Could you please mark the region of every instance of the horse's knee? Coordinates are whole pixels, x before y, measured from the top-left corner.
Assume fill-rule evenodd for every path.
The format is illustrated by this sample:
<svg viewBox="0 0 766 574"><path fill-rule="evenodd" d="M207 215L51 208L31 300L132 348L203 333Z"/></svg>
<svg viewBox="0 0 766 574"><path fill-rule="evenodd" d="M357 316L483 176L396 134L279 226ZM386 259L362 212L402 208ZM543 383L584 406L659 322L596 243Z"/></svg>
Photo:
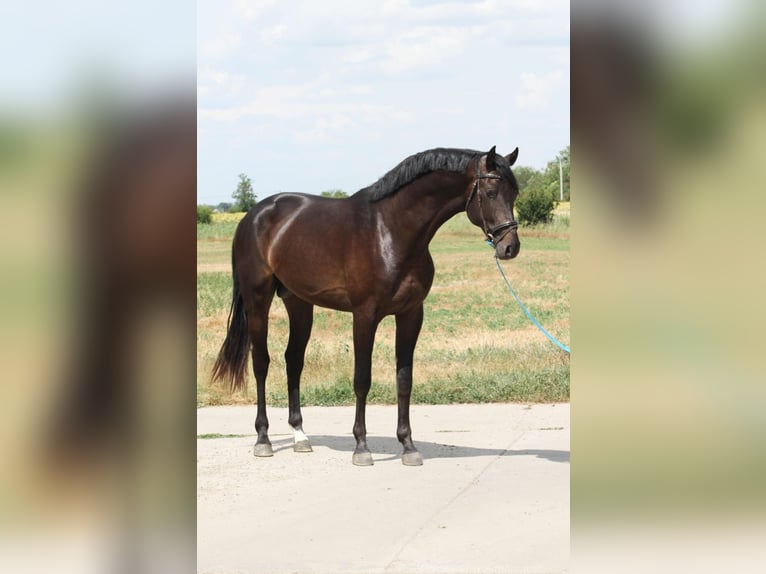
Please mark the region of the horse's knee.
<svg viewBox="0 0 766 574"><path fill-rule="evenodd" d="M288 380L288 385L297 383L302 373L305 363L303 353L299 354L287 350L284 355Z"/></svg>
<svg viewBox="0 0 766 574"><path fill-rule="evenodd" d="M365 399L371 387L371 376L365 374L360 375L356 374L354 378L353 384L355 395L360 399Z"/></svg>

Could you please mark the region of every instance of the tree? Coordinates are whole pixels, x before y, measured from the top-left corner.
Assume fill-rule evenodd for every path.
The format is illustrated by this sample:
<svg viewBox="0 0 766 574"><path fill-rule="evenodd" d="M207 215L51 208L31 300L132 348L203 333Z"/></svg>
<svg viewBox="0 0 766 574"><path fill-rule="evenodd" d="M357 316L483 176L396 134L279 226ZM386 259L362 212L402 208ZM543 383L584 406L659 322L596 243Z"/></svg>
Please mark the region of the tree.
<svg viewBox="0 0 766 574"><path fill-rule="evenodd" d="M234 211L243 212L249 211L257 202L257 197L253 191L251 179L245 173L239 173L239 182L236 190L233 194L234 204L232 208Z"/></svg>
<svg viewBox="0 0 766 574"><path fill-rule="evenodd" d="M551 183L547 185L542 177L535 177L529 183L526 189L522 189L515 203L515 206L518 216L519 223L533 225L539 223L546 223L551 221L556 204L554 189L557 193L557 188L553 188Z"/></svg>
<svg viewBox="0 0 766 574"><path fill-rule="evenodd" d="M206 205L197 205L197 223L206 224L212 223L212 215L213 211L212 208Z"/></svg>
<svg viewBox="0 0 766 574"><path fill-rule="evenodd" d="M561 194L561 182L563 178L563 195L565 201L569 200L569 165L570 147L568 146L558 153L556 159L548 162L544 170L540 171L533 168L522 166L514 167L513 172L519 184L520 192L515 204L519 222L525 224L547 223L552 220L554 210ZM559 157L561 161L561 174L559 166Z"/></svg>
<svg viewBox="0 0 766 574"><path fill-rule="evenodd" d="M518 184L520 189L526 189L530 181L535 177L539 177L540 173L536 169L529 167L523 166L513 167L513 172Z"/></svg>
<svg viewBox="0 0 766 574"><path fill-rule="evenodd" d="M337 198L343 198L348 197L348 194L344 191L340 189L331 189L333 190L328 190L320 192L320 196L324 197Z"/></svg>

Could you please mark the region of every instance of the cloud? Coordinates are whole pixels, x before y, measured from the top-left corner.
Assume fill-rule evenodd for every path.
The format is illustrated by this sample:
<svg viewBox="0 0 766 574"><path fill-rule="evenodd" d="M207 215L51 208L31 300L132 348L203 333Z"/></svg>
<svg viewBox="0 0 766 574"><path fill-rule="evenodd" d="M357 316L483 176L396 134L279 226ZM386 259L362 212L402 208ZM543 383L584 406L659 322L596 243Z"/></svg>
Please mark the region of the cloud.
<svg viewBox="0 0 766 574"><path fill-rule="evenodd" d="M466 42L472 34L471 29L461 28L439 27L418 27L397 36L386 48L386 55L381 67L386 73L395 74L444 64L463 52Z"/></svg>
<svg viewBox="0 0 766 574"><path fill-rule="evenodd" d="M318 132L326 133L349 125L343 117L363 117L365 123L375 123L391 121L402 121L410 118L411 114L392 105L371 103L363 100L374 92L370 86L362 84L331 87L316 82L299 84L274 85L261 88L249 102L239 105L221 107L199 106L199 118L208 121L232 122L251 117L261 117L286 121L310 119Z"/></svg>
<svg viewBox="0 0 766 574"><path fill-rule="evenodd" d="M371 50L368 48L360 48L355 46L350 49L346 50L341 59L342 62L352 64L359 64L368 61L371 57Z"/></svg>
<svg viewBox="0 0 766 574"><path fill-rule="evenodd" d="M555 93L559 91L565 91L568 99L568 92L569 88L567 79L562 71L558 70L549 73L540 75L532 72L525 72L520 75L520 88L515 98L515 102L519 109L531 111L541 111L547 109Z"/></svg>
<svg viewBox="0 0 766 574"><path fill-rule="evenodd" d="M331 139L335 134L352 129L356 124L348 114L338 113L334 113L326 116L322 116L315 119L312 126L308 129L299 131L295 134L298 141L309 142L325 142Z"/></svg>
<svg viewBox="0 0 766 574"><path fill-rule="evenodd" d="M259 36L261 40L264 44L270 45L275 43L284 37L288 29L286 25L280 24L265 29L261 31Z"/></svg>
<svg viewBox="0 0 766 574"><path fill-rule="evenodd" d="M199 106L199 117L204 120L221 121L236 121L247 117L258 116L267 116L284 119L306 114L311 101L308 94L316 88L315 84L290 84L288 85L275 85L264 87L258 90L255 96L248 103L217 108L204 106Z"/></svg>
<svg viewBox="0 0 766 574"><path fill-rule="evenodd" d="M241 43L242 37L238 32L228 31L220 34L208 40L203 41L200 43L198 56L201 62L211 59L218 59L234 51Z"/></svg>
<svg viewBox="0 0 766 574"><path fill-rule="evenodd" d="M372 87L368 85L352 85L349 90L351 94L358 95L370 95L374 93L374 91Z"/></svg>
<svg viewBox="0 0 766 574"><path fill-rule="evenodd" d="M234 0L232 7L235 14L239 17L249 20L253 20L261 17L271 9L277 5L277 0Z"/></svg>
<svg viewBox="0 0 766 574"><path fill-rule="evenodd" d="M198 71L197 80L197 92L199 97L204 98L230 98L239 96L247 78L242 74L231 74L225 71L215 69L209 65L205 65Z"/></svg>

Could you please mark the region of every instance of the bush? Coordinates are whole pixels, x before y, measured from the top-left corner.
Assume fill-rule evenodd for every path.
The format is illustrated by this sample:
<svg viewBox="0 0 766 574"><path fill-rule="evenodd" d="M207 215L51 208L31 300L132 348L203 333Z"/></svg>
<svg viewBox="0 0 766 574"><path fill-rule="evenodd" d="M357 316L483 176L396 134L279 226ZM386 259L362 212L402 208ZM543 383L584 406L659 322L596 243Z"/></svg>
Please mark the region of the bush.
<svg viewBox="0 0 766 574"><path fill-rule="evenodd" d="M539 186L531 185L520 193L515 203L519 223L524 224L549 223L552 219L554 210L557 202L554 196L549 190Z"/></svg>
<svg viewBox="0 0 766 574"><path fill-rule="evenodd" d="M320 196L324 197L337 198L345 198L349 195L344 191L340 189L334 189L332 190L328 190L320 192Z"/></svg>
<svg viewBox="0 0 766 574"><path fill-rule="evenodd" d="M197 205L197 223L208 224L212 223L212 216L213 210L208 206L201 206Z"/></svg>

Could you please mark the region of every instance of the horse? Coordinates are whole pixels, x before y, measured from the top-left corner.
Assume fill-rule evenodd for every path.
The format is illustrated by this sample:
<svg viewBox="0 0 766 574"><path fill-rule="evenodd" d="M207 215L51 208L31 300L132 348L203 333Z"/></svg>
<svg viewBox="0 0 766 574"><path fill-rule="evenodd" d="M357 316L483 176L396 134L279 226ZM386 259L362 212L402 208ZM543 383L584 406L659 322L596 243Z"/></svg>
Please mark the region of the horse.
<svg viewBox="0 0 766 574"><path fill-rule="evenodd" d="M228 320L227 333L212 370L213 382L228 382L233 390L246 387L247 353L251 350L257 393L255 457L272 457L265 397L265 385L270 359L267 347L268 313L275 293L282 299L289 318L289 337L285 355L289 406L288 421L294 432L293 450L300 453L313 450L304 431L300 403L300 382L306 346L311 336L314 305L353 313L355 418L353 429L356 444L351 463L364 467L374 463L366 440L365 403L371 384L372 351L378 323L386 316L395 315L396 382L398 406L397 437L403 447L402 464L413 466L422 465L422 456L413 444L409 413L414 351L423 321L423 304L433 282L434 265L427 246L441 225L463 210L472 224L481 228L499 260L517 257L520 247L513 207L520 188L511 169L518 157L518 147L506 157L497 153L494 146L486 153L465 149L435 148L408 157L374 183L343 199L282 192L257 203L240 221L232 242L233 297Z"/></svg>

